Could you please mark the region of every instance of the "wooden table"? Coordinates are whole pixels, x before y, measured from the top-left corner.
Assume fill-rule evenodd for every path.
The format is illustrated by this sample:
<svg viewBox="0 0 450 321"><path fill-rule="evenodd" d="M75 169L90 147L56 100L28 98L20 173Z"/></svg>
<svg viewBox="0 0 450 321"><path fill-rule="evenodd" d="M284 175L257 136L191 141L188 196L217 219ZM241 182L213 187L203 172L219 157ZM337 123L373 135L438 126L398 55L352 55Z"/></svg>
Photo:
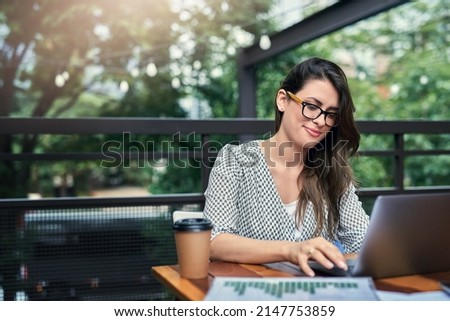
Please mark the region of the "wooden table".
<svg viewBox="0 0 450 321"><path fill-rule="evenodd" d="M242 264L223 262L210 262L209 273L208 278L197 280L192 280L181 278L178 269L178 265L156 266L152 268L152 274L168 289L175 294L178 299L184 300L201 301L205 296L215 276L242 277L293 277L291 276L305 277L304 275L281 263L276 263L268 265L262 265ZM450 280L450 271L447 272L389 278L374 280L375 285L378 290L402 292L409 293L431 291L439 290L439 280Z"/></svg>

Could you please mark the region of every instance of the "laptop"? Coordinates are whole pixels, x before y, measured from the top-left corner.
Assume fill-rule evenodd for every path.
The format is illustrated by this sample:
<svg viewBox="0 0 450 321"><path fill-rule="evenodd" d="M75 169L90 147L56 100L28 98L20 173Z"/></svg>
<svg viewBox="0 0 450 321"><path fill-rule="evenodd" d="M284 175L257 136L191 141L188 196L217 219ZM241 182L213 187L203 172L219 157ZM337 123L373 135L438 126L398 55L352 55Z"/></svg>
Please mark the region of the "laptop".
<svg viewBox="0 0 450 321"><path fill-rule="evenodd" d="M450 193L428 193L424 194L417 194L378 196L374 204L368 230L357 258L347 262L349 268L347 272L335 267L329 270L312 260L310 266L319 273L324 273L336 276L369 276L375 279L389 277L450 271Z"/></svg>

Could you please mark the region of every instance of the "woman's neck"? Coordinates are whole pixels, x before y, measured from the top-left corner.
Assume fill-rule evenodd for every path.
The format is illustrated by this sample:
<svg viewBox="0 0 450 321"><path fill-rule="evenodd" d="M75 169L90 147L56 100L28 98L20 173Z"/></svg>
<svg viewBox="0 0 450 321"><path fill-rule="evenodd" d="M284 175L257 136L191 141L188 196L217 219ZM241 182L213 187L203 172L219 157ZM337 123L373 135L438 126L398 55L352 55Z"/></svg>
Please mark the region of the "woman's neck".
<svg viewBox="0 0 450 321"><path fill-rule="evenodd" d="M306 154L306 150L300 148L291 141L285 139L280 137L278 133L273 136L267 140L263 141L261 145L263 152L268 162L282 163L289 167L303 167L304 161Z"/></svg>
<svg viewBox="0 0 450 321"><path fill-rule="evenodd" d="M298 196L301 189L301 183L299 180L299 176L303 168L303 164L302 153L295 150L293 143L279 143L275 136L271 138L261 142L261 149L263 154L280 198L283 204L288 204L298 199Z"/></svg>

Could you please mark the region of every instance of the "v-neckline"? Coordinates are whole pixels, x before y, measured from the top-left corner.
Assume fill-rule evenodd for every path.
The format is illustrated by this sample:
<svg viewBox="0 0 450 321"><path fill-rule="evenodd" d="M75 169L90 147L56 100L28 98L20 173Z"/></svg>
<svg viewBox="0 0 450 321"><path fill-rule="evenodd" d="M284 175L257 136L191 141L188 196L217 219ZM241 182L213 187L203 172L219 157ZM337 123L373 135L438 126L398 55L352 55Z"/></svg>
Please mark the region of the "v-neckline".
<svg viewBox="0 0 450 321"><path fill-rule="evenodd" d="M262 150L262 140L258 140L257 142L257 146L259 153L260 156L264 164L265 169L266 173L268 176L273 188L273 190L277 197L279 205L282 206L285 211L286 211L285 206L285 204L289 204L297 201L297 199L290 201L286 203L282 199L272 174L267 163L265 156Z"/></svg>

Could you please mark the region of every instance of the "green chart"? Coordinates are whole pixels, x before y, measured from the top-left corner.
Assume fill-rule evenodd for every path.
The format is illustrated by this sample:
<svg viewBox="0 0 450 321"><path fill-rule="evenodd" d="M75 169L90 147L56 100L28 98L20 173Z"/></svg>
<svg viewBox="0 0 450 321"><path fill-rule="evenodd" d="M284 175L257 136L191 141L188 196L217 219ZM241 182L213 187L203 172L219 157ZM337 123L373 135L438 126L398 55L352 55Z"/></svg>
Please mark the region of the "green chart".
<svg viewBox="0 0 450 321"><path fill-rule="evenodd" d="M213 285L207 295L207 300L328 300L332 301L351 300L378 300L371 278L329 277L303 278L239 278L219 277L214 280Z"/></svg>
<svg viewBox="0 0 450 321"><path fill-rule="evenodd" d="M245 295L247 288L257 289L276 298L282 299L284 294L295 294L299 291L308 293L312 295L316 294L316 291L324 290L326 291L331 289L335 290L356 289L358 288L358 283L354 282L342 282L318 281L314 282L296 281L277 281L279 282L249 281L245 282L239 281L228 281L223 285L226 287L231 287L239 295Z"/></svg>

